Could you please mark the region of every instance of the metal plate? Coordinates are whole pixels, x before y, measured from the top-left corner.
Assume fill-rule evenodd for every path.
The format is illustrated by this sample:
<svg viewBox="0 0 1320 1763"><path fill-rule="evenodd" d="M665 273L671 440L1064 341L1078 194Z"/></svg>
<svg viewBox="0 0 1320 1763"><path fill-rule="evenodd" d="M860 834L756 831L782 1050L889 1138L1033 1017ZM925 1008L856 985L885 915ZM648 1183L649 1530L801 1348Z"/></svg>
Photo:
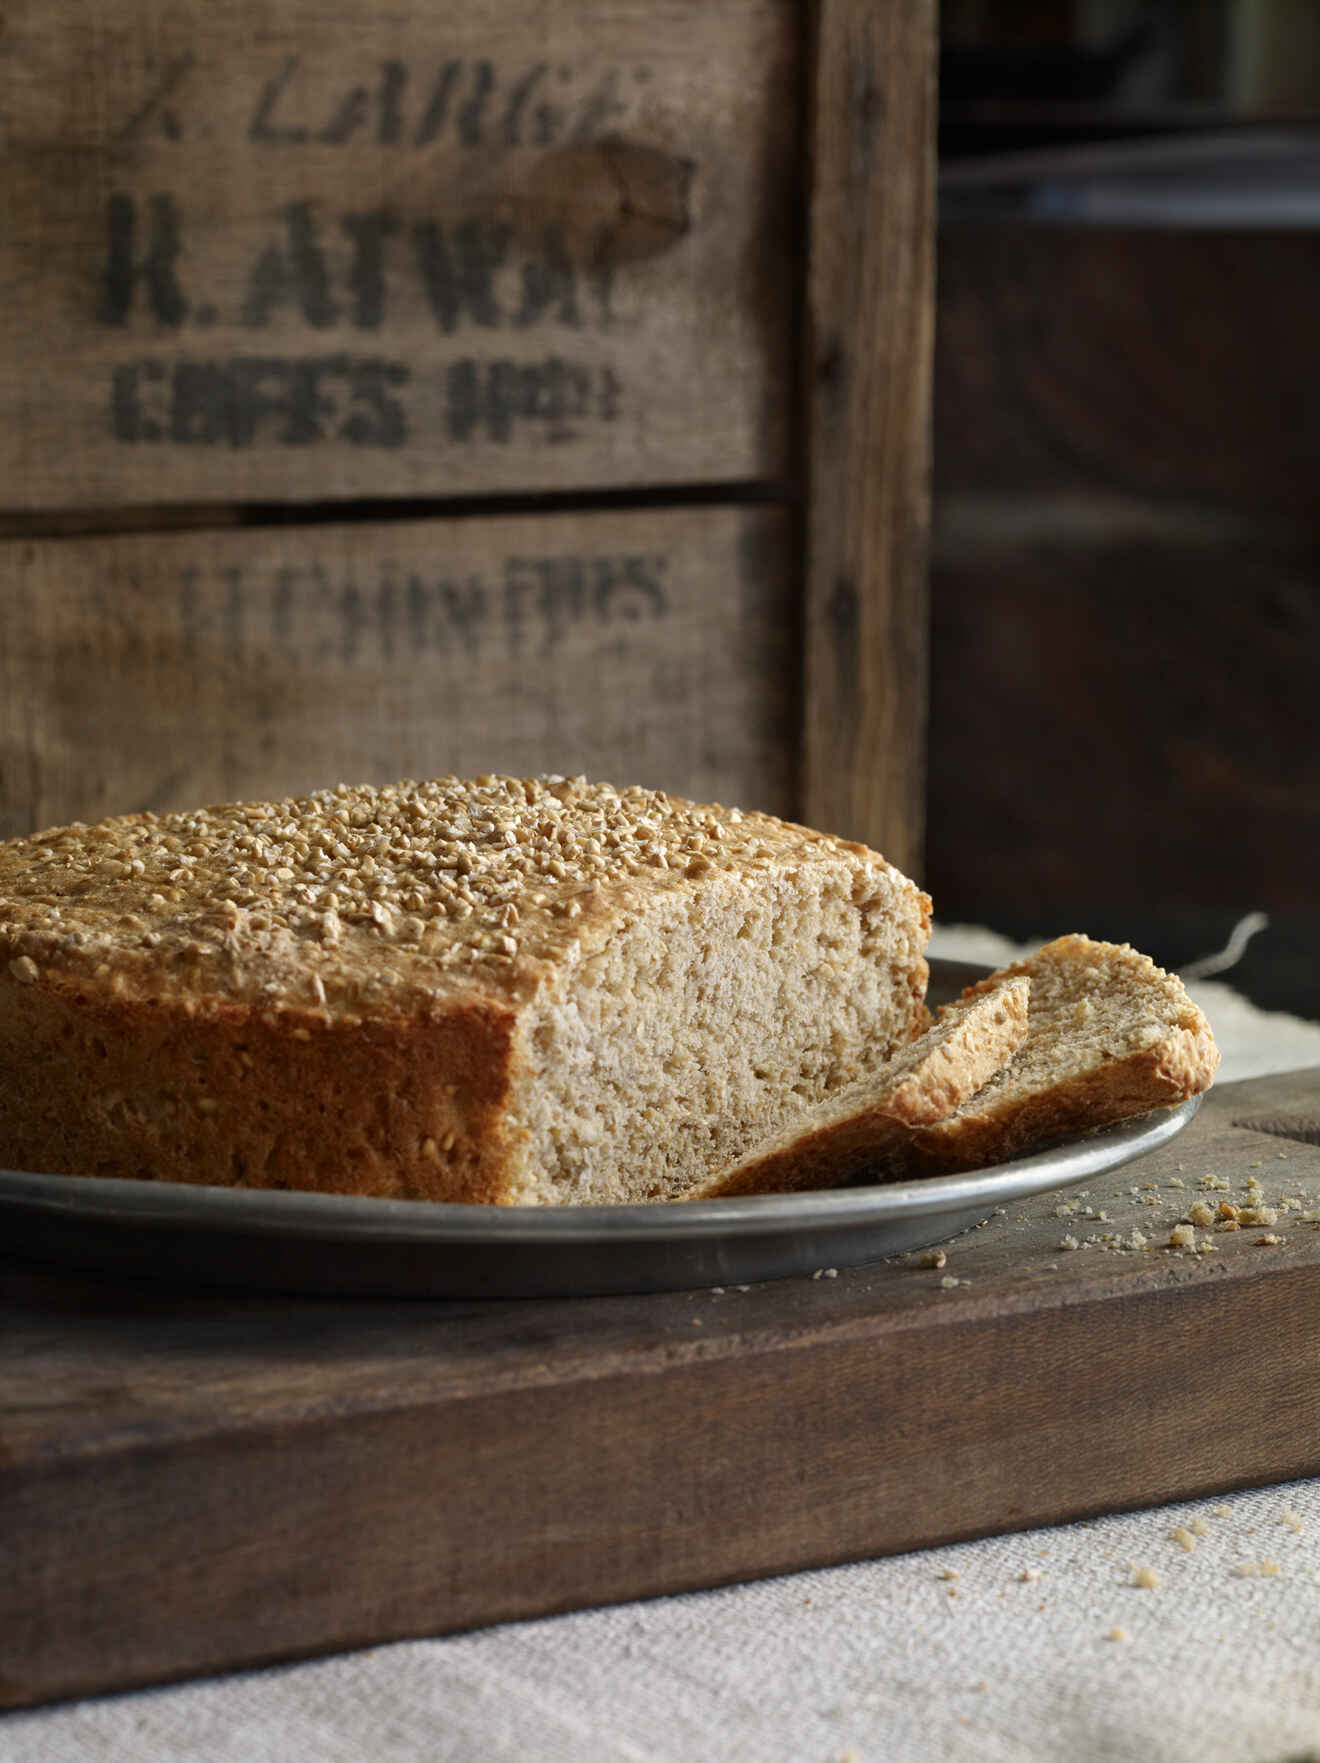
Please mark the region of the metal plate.
<svg viewBox="0 0 1320 1763"><path fill-rule="evenodd" d="M0 1240L8 1252L120 1276L339 1296L514 1297L638 1293L756 1282L865 1263L947 1239L992 1214L995 1207L1086 1180L1137 1158L1174 1137L1196 1111L1198 1098L989 1170L913 1182L786 1195L619 1207L499 1208L0 1172Z"/></svg>

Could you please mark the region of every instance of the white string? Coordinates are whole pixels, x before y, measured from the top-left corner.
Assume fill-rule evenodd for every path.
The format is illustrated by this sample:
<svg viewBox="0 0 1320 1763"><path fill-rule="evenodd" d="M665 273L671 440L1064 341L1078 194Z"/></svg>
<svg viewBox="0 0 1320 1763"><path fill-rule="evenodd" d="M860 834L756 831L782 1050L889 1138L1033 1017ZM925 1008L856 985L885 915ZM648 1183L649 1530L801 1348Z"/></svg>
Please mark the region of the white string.
<svg viewBox="0 0 1320 1763"><path fill-rule="evenodd" d="M1243 916L1232 929L1228 942L1223 949L1186 965L1180 971L1184 979L1204 979L1228 970L1238 963L1252 937L1269 926L1268 915L1260 911L1254 911Z"/></svg>

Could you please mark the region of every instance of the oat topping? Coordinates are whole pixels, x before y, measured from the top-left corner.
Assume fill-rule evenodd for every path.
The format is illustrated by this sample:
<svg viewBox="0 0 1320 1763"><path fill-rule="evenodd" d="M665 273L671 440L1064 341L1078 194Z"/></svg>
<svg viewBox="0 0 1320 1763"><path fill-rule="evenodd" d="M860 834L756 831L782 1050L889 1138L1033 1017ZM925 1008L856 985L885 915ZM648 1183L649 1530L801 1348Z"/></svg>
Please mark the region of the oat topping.
<svg viewBox="0 0 1320 1763"><path fill-rule="evenodd" d="M684 887L690 875L765 870L813 856L864 848L757 815L690 803L636 787L623 790L555 776L523 780L492 776L332 789L275 803L233 804L190 813L140 814L48 831L0 845L0 953L14 979L31 984L50 971L91 974L108 961L125 983L156 993L205 989L297 1008L334 1008L406 992L445 990L447 968L476 965L497 988L572 945L609 902L627 908L633 879L646 876L649 887Z"/></svg>

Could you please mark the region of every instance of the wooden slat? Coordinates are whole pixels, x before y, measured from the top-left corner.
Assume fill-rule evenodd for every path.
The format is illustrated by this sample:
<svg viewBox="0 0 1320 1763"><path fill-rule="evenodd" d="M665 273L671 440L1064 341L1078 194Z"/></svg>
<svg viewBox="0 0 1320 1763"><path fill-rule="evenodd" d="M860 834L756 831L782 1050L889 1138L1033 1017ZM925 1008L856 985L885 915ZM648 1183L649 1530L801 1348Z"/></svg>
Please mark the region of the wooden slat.
<svg viewBox="0 0 1320 1763"><path fill-rule="evenodd" d="M338 1304L118 1287L8 1263L0 1272L7 1324L0 1352L2 1698L13 1705L839 1561L1320 1472L1313 1343L1320 1328L1320 1234L1286 1212L1269 1247L1251 1230L1211 1236L1217 1251L1198 1255L1164 1248L1170 1226L1197 1195L1195 1171L1214 1169L1240 1203L1258 1171L1267 1194L1320 1196L1320 1147L1234 1123L1316 1119L1320 1071L1218 1089L1179 1141L1088 1190L1105 1223L1055 1216L1058 1194L1021 1204L950 1246L947 1274L910 1260L736 1291L574 1301ZM1061 1235L1128 1237L1135 1226L1148 1249L1060 1251Z"/></svg>
<svg viewBox="0 0 1320 1763"><path fill-rule="evenodd" d="M1311 392L1320 379L1320 230L1135 229L1010 222L946 227L941 232L935 420L936 489L939 496L1117 496L1290 518L1315 534L1320 528L1315 465L1320 456L1320 403Z"/></svg>
<svg viewBox="0 0 1320 1763"><path fill-rule="evenodd" d="M121 0L15 0L0 35L5 191L0 251L1 501L10 509L304 499L776 478L785 472L800 19L792 0L677 0L658 9L648 0L495 0L479 7L406 1L327 8L313 0Z"/></svg>
<svg viewBox="0 0 1320 1763"><path fill-rule="evenodd" d="M793 754L789 555L781 512L717 509L276 528L0 544L0 836L114 812L297 793L339 781L491 772L587 774L786 813L792 809Z"/></svg>
<svg viewBox="0 0 1320 1763"><path fill-rule="evenodd" d="M1320 868L1320 755L1315 710L1320 608L1314 535L1289 524L1213 509L1094 494L1088 496L950 497L937 506L933 570L929 820L925 880L946 917L1064 930L1162 911L1176 925L1188 907L1314 909Z"/></svg>
<svg viewBox="0 0 1320 1763"><path fill-rule="evenodd" d="M934 7L930 0L816 0L815 15L807 329L808 506L806 592L805 817L814 824L875 844L903 866L918 864L922 825L925 694L930 361L933 318Z"/></svg>
<svg viewBox="0 0 1320 1763"><path fill-rule="evenodd" d="M1233 911L1313 908L1320 855L1320 747L1314 735L1315 657L1320 651L1319 462L1320 458L1320 233L1035 225L1016 221L942 229L935 395L935 528L928 866L924 876L944 914L1048 928L1119 923L1127 912L1184 922L1189 905Z"/></svg>

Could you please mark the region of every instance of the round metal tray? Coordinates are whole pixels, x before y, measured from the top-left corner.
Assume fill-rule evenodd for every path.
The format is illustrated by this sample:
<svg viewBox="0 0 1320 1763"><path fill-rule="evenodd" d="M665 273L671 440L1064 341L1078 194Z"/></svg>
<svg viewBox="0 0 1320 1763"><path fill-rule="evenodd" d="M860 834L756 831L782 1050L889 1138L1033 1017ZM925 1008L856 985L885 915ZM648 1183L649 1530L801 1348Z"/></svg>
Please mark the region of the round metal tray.
<svg viewBox="0 0 1320 1763"><path fill-rule="evenodd" d="M118 1276L337 1296L514 1297L638 1293L749 1283L866 1263L945 1240L990 1216L996 1207L1086 1180L1141 1156L1172 1139L1196 1112L1198 1098L1009 1163L953 1177L787 1195L616 1207L502 1208L0 1172L0 1243L12 1253Z"/></svg>

